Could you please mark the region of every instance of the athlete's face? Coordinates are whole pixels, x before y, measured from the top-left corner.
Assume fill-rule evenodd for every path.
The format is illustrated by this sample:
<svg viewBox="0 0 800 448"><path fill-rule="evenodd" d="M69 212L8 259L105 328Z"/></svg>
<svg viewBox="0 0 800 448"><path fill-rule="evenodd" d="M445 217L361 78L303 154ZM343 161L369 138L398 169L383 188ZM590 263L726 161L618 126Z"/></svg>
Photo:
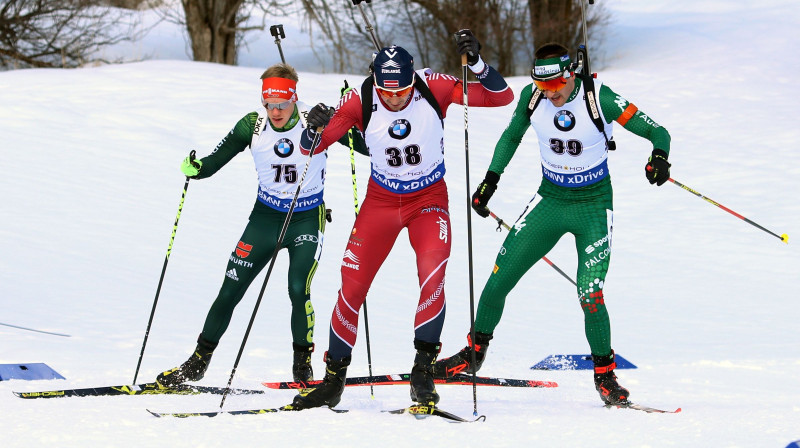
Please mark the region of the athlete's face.
<svg viewBox="0 0 800 448"><path fill-rule="evenodd" d="M275 128L283 128L292 116L295 108L295 105L293 101L288 101L281 98L270 98L266 100L267 105L265 105L270 121Z"/></svg>
<svg viewBox="0 0 800 448"><path fill-rule="evenodd" d="M556 91L546 90L543 92L546 98L556 107L560 107L564 105L567 101L575 86L574 76L572 76L566 80L566 84L560 89Z"/></svg>
<svg viewBox="0 0 800 448"><path fill-rule="evenodd" d="M398 91L388 91L377 89L380 97L389 110L394 111L398 111L404 108L414 91L413 87L412 87Z"/></svg>

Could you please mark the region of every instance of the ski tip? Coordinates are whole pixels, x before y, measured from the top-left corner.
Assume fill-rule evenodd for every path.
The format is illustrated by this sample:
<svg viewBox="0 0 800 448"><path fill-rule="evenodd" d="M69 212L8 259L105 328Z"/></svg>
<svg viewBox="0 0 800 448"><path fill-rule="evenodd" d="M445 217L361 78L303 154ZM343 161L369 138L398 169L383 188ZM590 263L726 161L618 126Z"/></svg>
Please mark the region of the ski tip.
<svg viewBox="0 0 800 448"><path fill-rule="evenodd" d="M674 411L672 412L675 413L680 413L682 410L682 408L678 407L680 408L678 408Z"/></svg>
<svg viewBox="0 0 800 448"><path fill-rule="evenodd" d="M784 243L788 244L789 236L785 233L781 235L781 239Z"/></svg>
<svg viewBox="0 0 800 448"><path fill-rule="evenodd" d="M150 413L152 415L158 418L161 418L162 416L162 415L156 412L152 411L148 409L145 410Z"/></svg>

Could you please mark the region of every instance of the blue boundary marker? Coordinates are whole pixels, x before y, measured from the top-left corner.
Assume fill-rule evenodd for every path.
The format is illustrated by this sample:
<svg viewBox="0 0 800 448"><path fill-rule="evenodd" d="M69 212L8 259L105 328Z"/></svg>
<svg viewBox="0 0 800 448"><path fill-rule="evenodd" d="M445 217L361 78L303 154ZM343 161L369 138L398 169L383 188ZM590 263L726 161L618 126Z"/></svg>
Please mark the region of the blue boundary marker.
<svg viewBox="0 0 800 448"><path fill-rule="evenodd" d="M534 370L592 370L594 366L590 355L586 354L579 355L573 354L567 355L550 355L530 368ZM618 369L635 369L638 367L618 354L615 354L615 361Z"/></svg>
<svg viewBox="0 0 800 448"><path fill-rule="evenodd" d="M64 377L44 363L27 363L25 364L0 364L0 381L11 380L9 379L32 380L66 379Z"/></svg>

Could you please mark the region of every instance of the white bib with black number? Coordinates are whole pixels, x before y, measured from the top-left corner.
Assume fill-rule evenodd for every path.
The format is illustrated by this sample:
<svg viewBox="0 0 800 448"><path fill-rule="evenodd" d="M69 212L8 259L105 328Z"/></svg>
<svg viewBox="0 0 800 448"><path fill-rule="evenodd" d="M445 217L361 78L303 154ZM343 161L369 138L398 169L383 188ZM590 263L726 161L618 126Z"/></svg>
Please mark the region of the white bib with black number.
<svg viewBox="0 0 800 448"><path fill-rule="evenodd" d="M273 130L270 125L266 110L260 110L254 130L250 147L258 175L259 183L258 200L271 208L288 213L299 182L308 161L308 154L300 150L300 139L306 127L304 118L309 109L307 105L298 101L296 105L301 116L300 120L291 130L280 132ZM313 156L299 192L295 211L305 211L323 204L323 198L327 152Z"/></svg>
<svg viewBox="0 0 800 448"><path fill-rule="evenodd" d="M584 100L584 84L574 98L561 107L555 107L548 99L543 99L531 116L531 124L536 133L540 149L543 177L557 185L567 187L579 187L593 184L605 178L608 174L606 141L591 119ZM613 126L607 122L599 111L605 125L606 136L611 140ZM595 92L600 90L601 82L595 80Z"/></svg>

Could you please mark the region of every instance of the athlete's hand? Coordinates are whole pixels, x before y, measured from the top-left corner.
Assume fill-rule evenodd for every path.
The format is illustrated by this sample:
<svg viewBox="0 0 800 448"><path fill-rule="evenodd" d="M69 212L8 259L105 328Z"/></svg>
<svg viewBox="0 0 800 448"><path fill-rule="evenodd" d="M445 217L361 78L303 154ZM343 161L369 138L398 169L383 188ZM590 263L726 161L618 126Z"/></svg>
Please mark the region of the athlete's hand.
<svg viewBox="0 0 800 448"><path fill-rule="evenodd" d="M487 171L485 178L478 187L472 197L471 205L478 215L482 217L488 217L490 212L487 206L488 202L497 188L497 183L501 176L491 171Z"/></svg>
<svg viewBox="0 0 800 448"><path fill-rule="evenodd" d="M319 103L308 112L306 120L310 128L315 130L322 127L323 128L328 124L335 111L334 107L329 107L322 103Z"/></svg>
<svg viewBox="0 0 800 448"><path fill-rule="evenodd" d="M667 161L668 155L665 151L656 148L652 152L651 156L648 160L648 162L645 167L645 174L650 184L655 184L659 187L670 179L670 171L671 164Z"/></svg>
<svg viewBox="0 0 800 448"><path fill-rule="evenodd" d="M181 170L184 175L189 178L196 178L200 171L202 166L202 161L195 159L195 152L191 151L190 155L184 159L181 165Z"/></svg>
<svg viewBox="0 0 800 448"><path fill-rule="evenodd" d="M478 63L480 58L479 53L481 45L477 38L474 35L470 29L461 29L456 34L457 46L459 54L463 55L466 54L468 64L472 66Z"/></svg>

